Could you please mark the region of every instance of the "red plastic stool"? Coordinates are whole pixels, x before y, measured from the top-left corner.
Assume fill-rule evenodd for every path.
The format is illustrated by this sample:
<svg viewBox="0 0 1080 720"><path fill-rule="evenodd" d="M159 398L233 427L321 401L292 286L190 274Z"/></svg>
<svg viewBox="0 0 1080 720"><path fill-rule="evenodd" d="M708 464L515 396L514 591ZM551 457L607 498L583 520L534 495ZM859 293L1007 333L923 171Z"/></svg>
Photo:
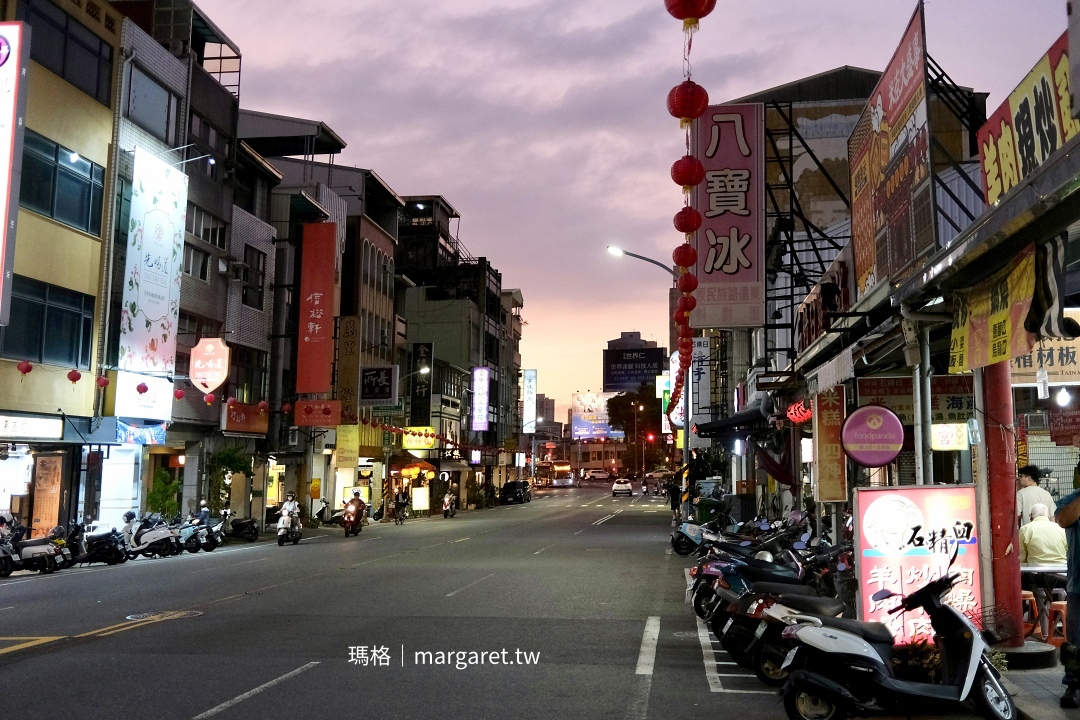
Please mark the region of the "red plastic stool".
<svg viewBox="0 0 1080 720"><path fill-rule="evenodd" d="M1038 616L1037 608L1033 592L1025 590L1022 593L1022 610L1024 619L1023 628L1025 636L1030 635L1037 622ZM1029 616L1034 622L1025 621ZM1036 629L1037 632L1041 633L1041 629Z"/></svg>
<svg viewBox="0 0 1080 720"><path fill-rule="evenodd" d="M1059 647L1065 640L1065 631L1067 620L1067 602L1058 601L1050 602L1049 617L1049 630L1047 642ZM1057 630L1057 626L1058 620L1060 620L1062 629L1060 633Z"/></svg>

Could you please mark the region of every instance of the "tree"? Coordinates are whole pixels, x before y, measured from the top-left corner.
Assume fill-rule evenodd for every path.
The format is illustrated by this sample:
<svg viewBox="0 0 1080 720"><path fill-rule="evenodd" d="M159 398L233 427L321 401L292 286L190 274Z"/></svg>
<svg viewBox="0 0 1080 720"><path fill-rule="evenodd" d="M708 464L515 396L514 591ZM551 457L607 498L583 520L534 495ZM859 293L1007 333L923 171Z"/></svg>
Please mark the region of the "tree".
<svg viewBox="0 0 1080 720"><path fill-rule="evenodd" d="M626 434L628 446L623 458L624 467L638 469L643 457L646 470L650 469L662 464L661 425L662 400L655 397L655 384L643 384L638 390L619 394L609 400L607 404L609 424L614 430L622 431ZM647 439L651 434L653 441Z"/></svg>
<svg viewBox="0 0 1080 720"><path fill-rule="evenodd" d="M234 446L228 446L208 455L207 462L207 471L209 484L207 502L211 514L219 514L223 508L229 493L224 481L226 472L243 473L247 476L251 474L253 458L238 447Z"/></svg>
<svg viewBox="0 0 1080 720"><path fill-rule="evenodd" d="M147 504L150 510L161 514L166 517L172 517L179 509L178 495L180 488L180 481L172 479L169 472L163 468L158 468L154 473L151 491L147 494Z"/></svg>

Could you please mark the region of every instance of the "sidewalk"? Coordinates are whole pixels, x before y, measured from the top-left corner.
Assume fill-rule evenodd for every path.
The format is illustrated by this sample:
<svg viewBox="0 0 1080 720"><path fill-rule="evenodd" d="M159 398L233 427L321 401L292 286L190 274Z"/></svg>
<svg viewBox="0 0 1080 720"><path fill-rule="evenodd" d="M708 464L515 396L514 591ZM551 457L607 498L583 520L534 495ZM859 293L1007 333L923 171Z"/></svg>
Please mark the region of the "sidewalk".
<svg viewBox="0 0 1080 720"><path fill-rule="evenodd" d="M1003 674L1005 685L1014 698L1020 718L1027 720L1080 720L1080 709L1068 710L1060 708L1059 701L1065 690L1065 686L1061 683L1063 671L1060 666L1052 669L1034 670L1022 670L1008 671Z"/></svg>

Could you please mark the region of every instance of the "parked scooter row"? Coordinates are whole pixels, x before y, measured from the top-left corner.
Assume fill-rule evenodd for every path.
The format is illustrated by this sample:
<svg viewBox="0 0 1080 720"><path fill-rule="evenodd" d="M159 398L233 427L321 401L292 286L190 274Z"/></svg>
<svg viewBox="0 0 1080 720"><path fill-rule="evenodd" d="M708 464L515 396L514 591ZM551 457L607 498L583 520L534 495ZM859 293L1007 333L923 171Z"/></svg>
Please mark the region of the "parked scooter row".
<svg viewBox="0 0 1080 720"><path fill-rule="evenodd" d="M83 524L73 521L68 532L61 526L54 527L46 537L29 539L29 530L12 513L0 514L0 579L20 570L36 571L47 574L78 564L98 562L115 564L127 561L125 539L113 529L97 528L87 520Z"/></svg>

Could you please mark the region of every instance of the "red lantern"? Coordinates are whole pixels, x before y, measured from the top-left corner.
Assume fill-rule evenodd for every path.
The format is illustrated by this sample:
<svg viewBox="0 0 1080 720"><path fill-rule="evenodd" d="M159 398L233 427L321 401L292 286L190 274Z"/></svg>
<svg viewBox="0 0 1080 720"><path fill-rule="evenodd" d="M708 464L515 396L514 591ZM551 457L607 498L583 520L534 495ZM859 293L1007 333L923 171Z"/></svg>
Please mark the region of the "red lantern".
<svg viewBox="0 0 1080 720"><path fill-rule="evenodd" d="M689 323L689 319L688 314L681 310L676 310L673 317L674 322L678 325L686 325Z"/></svg>
<svg viewBox="0 0 1080 720"><path fill-rule="evenodd" d="M73 385L80 380L82 376L81 372L76 369L71 369L67 374L67 378Z"/></svg>
<svg viewBox="0 0 1080 720"><path fill-rule="evenodd" d="M684 311L689 312L696 308L697 302L693 296L689 295L684 295L679 298L678 304L678 308Z"/></svg>
<svg viewBox="0 0 1080 720"><path fill-rule="evenodd" d="M675 229L683 233L690 233L694 232L700 228L702 224L702 216L697 210L689 206L686 206L675 214L673 221Z"/></svg>
<svg viewBox="0 0 1080 720"><path fill-rule="evenodd" d="M680 276L677 281L677 286L680 291L684 293L691 293L698 288L698 279L693 273L687 273Z"/></svg>
<svg viewBox="0 0 1080 720"><path fill-rule="evenodd" d="M676 248L672 254L673 263L677 266L682 267L695 267L697 260L697 253L694 247L688 243L683 243Z"/></svg>
<svg viewBox="0 0 1080 720"><path fill-rule="evenodd" d="M313 406L309 404L304 407L304 411L305 415L311 415L314 411L314 410Z"/></svg>
<svg viewBox="0 0 1080 720"><path fill-rule="evenodd" d="M684 31L692 31L697 29L699 19L705 17L711 13L715 7L717 0L665 0L665 5L668 12L675 18L684 21Z"/></svg>
<svg viewBox="0 0 1080 720"><path fill-rule="evenodd" d="M232 407L236 405L238 400L234 397L229 397L226 402L226 403L228 407Z"/></svg>
<svg viewBox="0 0 1080 720"><path fill-rule="evenodd" d="M360 418L360 421L362 425L366 425L365 426L369 424L369 420L366 418Z"/></svg>
<svg viewBox="0 0 1080 720"><path fill-rule="evenodd" d="M678 329L678 336L681 338L692 338L694 330L687 325L680 325Z"/></svg>
<svg viewBox="0 0 1080 720"><path fill-rule="evenodd" d="M689 193L693 186L700 184L704 180L705 174L705 169L701 162L695 157L690 155L686 155L675 162L671 168L671 177L676 184L683 186L684 192Z"/></svg>
<svg viewBox="0 0 1080 720"><path fill-rule="evenodd" d="M212 393L207 393L205 396L205 401L208 406L213 404L215 400L215 395Z"/></svg>
<svg viewBox="0 0 1080 720"><path fill-rule="evenodd" d="M693 345L693 338L687 337L689 338L679 338L679 349L685 348L692 349Z"/></svg>
<svg viewBox="0 0 1080 720"><path fill-rule="evenodd" d="M97 386L100 388L106 388L110 383L110 379L106 376L101 376L97 377L95 381Z"/></svg>
<svg viewBox="0 0 1080 720"><path fill-rule="evenodd" d="M266 413L269 408L269 403L264 400L258 403L257 406L261 414L262 413Z"/></svg>
<svg viewBox="0 0 1080 720"><path fill-rule="evenodd" d="M291 413L293 408L290 403L284 403L281 407L281 412L287 415Z"/></svg>
<svg viewBox="0 0 1080 720"><path fill-rule="evenodd" d="M325 406L322 410L322 414L325 416L330 416L332 412L331 408L329 406Z"/></svg>
<svg viewBox="0 0 1080 720"><path fill-rule="evenodd" d="M686 80L669 92L667 99L667 109L672 116L680 119L680 126L684 128L689 126L693 120L702 116L705 112L709 103L708 93L704 88L690 80Z"/></svg>
<svg viewBox="0 0 1080 720"><path fill-rule="evenodd" d="M182 389L175 389L173 393L175 400L182 400L185 396L185 391Z"/></svg>
<svg viewBox="0 0 1080 720"><path fill-rule="evenodd" d="M33 364L28 361L24 360L18 363L16 367L20 373L24 376L31 372L33 368Z"/></svg>
<svg viewBox="0 0 1080 720"><path fill-rule="evenodd" d="M137 392L141 395L147 393L149 389L147 383L139 383L136 387Z"/></svg>

